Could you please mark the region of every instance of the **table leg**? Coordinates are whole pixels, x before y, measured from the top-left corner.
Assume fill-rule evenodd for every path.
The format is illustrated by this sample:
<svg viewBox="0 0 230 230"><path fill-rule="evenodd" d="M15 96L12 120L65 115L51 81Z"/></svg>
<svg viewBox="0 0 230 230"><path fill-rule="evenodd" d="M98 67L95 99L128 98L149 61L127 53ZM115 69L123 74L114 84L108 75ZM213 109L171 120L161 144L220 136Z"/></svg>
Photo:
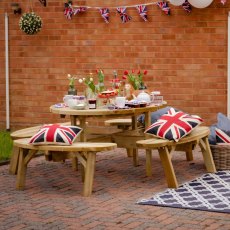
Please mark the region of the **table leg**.
<svg viewBox="0 0 230 230"><path fill-rule="evenodd" d="M132 130L136 130L137 128L137 117L138 116L134 115L132 117Z"/></svg>
<svg viewBox="0 0 230 230"><path fill-rule="evenodd" d="M86 135L87 137L86 130L86 118L84 117L80 117L79 120L80 124L78 125L82 128L82 132L80 134L80 141L82 142L86 142L87 140Z"/></svg>
<svg viewBox="0 0 230 230"><path fill-rule="evenodd" d="M76 126L77 124L76 120L77 120L76 116L72 115L70 115L70 117L71 125Z"/></svg>
<svg viewBox="0 0 230 230"><path fill-rule="evenodd" d="M145 129L149 127L151 124L151 112L147 112L143 113L145 114Z"/></svg>

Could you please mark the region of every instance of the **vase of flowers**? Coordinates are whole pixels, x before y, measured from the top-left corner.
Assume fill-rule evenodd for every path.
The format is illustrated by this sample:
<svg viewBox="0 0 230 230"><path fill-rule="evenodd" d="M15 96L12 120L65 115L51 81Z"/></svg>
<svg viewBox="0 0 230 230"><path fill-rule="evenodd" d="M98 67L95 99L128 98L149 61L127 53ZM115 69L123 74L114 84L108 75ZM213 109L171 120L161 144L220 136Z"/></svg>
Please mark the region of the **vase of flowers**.
<svg viewBox="0 0 230 230"><path fill-rule="evenodd" d="M146 75L147 74L147 70L144 70L143 73L139 70L138 72L137 70L137 74L133 69L131 72L128 72L126 69L124 72L124 76L127 76L128 81L132 86L134 89L135 90L143 89L144 85L143 79L143 75Z"/></svg>
<svg viewBox="0 0 230 230"><path fill-rule="evenodd" d="M79 83L84 83L86 86L86 90L85 90L87 98L92 97L94 97L99 93L105 90L104 79L104 74L102 70L96 70L97 76L98 81L95 84L95 79L93 75L93 73L91 73L85 78L81 78L79 79Z"/></svg>
<svg viewBox="0 0 230 230"><path fill-rule="evenodd" d="M77 94L77 90L75 88L75 81L77 78L76 77L69 74L68 75L69 82L68 95L76 95Z"/></svg>
<svg viewBox="0 0 230 230"><path fill-rule="evenodd" d="M143 75L145 75L147 74L147 70L144 70L142 73L140 70L136 72L133 70L129 73L126 69L124 72L124 76L127 76L128 81L131 86L131 87L130 87L126 86L127 89L131 89L132 86L132 88L137 91L136 95L137 95L136 99L140 102L144 101L148 103L150 103L150 95L147 93L145 91L147 87L145 85L143 79Z"/></svg>

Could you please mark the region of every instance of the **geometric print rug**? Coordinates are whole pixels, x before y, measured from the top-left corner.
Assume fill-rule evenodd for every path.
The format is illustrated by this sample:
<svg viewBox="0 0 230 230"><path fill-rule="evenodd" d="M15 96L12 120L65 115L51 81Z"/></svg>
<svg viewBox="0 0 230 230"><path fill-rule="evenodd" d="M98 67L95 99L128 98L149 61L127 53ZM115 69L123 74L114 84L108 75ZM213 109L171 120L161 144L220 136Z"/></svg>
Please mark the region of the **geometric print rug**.
<svg viewBox="0 0 230 230"><path fill-rule="evenodd" d="M156 194L152 197L148 199L142 199L137 202L137 204L147 205L162 206L175 208L190 209L215 212L230 213L230 171L229 170L225 171L219 171L216 173L208 173L198 178L183 184L176 189L168 189L163 192Z"/></svg>

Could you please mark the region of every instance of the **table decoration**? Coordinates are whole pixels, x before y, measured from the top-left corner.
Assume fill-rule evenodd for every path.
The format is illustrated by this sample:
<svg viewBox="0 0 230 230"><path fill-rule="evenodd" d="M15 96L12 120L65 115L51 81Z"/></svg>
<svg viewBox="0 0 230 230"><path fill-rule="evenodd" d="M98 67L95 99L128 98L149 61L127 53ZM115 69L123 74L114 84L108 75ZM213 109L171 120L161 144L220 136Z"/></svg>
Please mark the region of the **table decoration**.
<svg viewBox="0 0 230 230"><path fill-rule="evenodd" d="M124 72L124 76L127 76L127 78L129 82L132 86L134 89L135 90L143 89L144 85L143 79L143 75L147 75L147 70L144 70L143 73L139 70L140 71L135 72L135 70L133 70L130 72L127 71L129 70L125 70Z"/></svg>
<svg viewBox="0 0 230 230"><path fill-rule="evenodd" d="M68 74L67 77L69 80L69 84L68 95L76 95L77 94L77 90L75 88L75 81L77 78L76 79L75 75Z"/></svg>

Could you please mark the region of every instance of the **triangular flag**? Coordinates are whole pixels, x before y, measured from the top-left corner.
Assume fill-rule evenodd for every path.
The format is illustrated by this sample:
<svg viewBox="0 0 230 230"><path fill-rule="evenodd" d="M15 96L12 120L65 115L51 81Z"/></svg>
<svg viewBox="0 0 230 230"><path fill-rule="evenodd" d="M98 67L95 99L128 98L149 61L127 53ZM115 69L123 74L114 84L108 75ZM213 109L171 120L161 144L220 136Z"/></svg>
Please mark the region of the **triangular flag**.
<svg viewBox="0 0 230 230"><path fill-rule="evenodd" d="M101 14L101 15L107 24L108 22L109 24L109 9L107 8L100 8L99 10Z"/></svg>
<svg viewBox="0 0 230 230"><path fill-rule="evenodd" d="M166 15L170 15L170 7L169 7L167 2L161 1L163 2L157 2L157 6L163 11L164 11Z"/></svg>
<svg viewBox="0 0 230 230"><path fill-rule="evenodd" d="M189 4L188 0L184 0L186 1L182 4L183 9L189 13L192 11L192 7L190 3Z"/></svg>
<svg viewBox="0 0 230 230"><path fill-rule="evenodd" d="M117 11L120 15L122 22L123 23L125 23L129 21L130 19L131 21L131 17L126 14L126 7L122 7L124 8L117 8Z"/></svg>
<svg viewBox="0 0 230 230"><path fill-rule="evenodd" d="M67 19L72 19L73 11L73 9L71 3L66 3L64 4L65 8L64 11L64 15L65 15Z"/></svg>
<svg viewBox="0 0 230 230"><path fill-rule="evenodd" d="M39 0L41 4L45 7L46 7L46 0Z"/></svg>
<svg viewBox="0 0 230 230"><path fill-rule="evenodd" d="M147 18L147 6L145 5L137 5L136 7L140 15L143 19L144 21L148 21Z"/></svg>
<svg viewBox="0 0 230 230"><path fill-rule="evenodd" d="M82 12L84 12L88 9L85 7L77 7L73 9L73 14L75 15Z"/></svg>

